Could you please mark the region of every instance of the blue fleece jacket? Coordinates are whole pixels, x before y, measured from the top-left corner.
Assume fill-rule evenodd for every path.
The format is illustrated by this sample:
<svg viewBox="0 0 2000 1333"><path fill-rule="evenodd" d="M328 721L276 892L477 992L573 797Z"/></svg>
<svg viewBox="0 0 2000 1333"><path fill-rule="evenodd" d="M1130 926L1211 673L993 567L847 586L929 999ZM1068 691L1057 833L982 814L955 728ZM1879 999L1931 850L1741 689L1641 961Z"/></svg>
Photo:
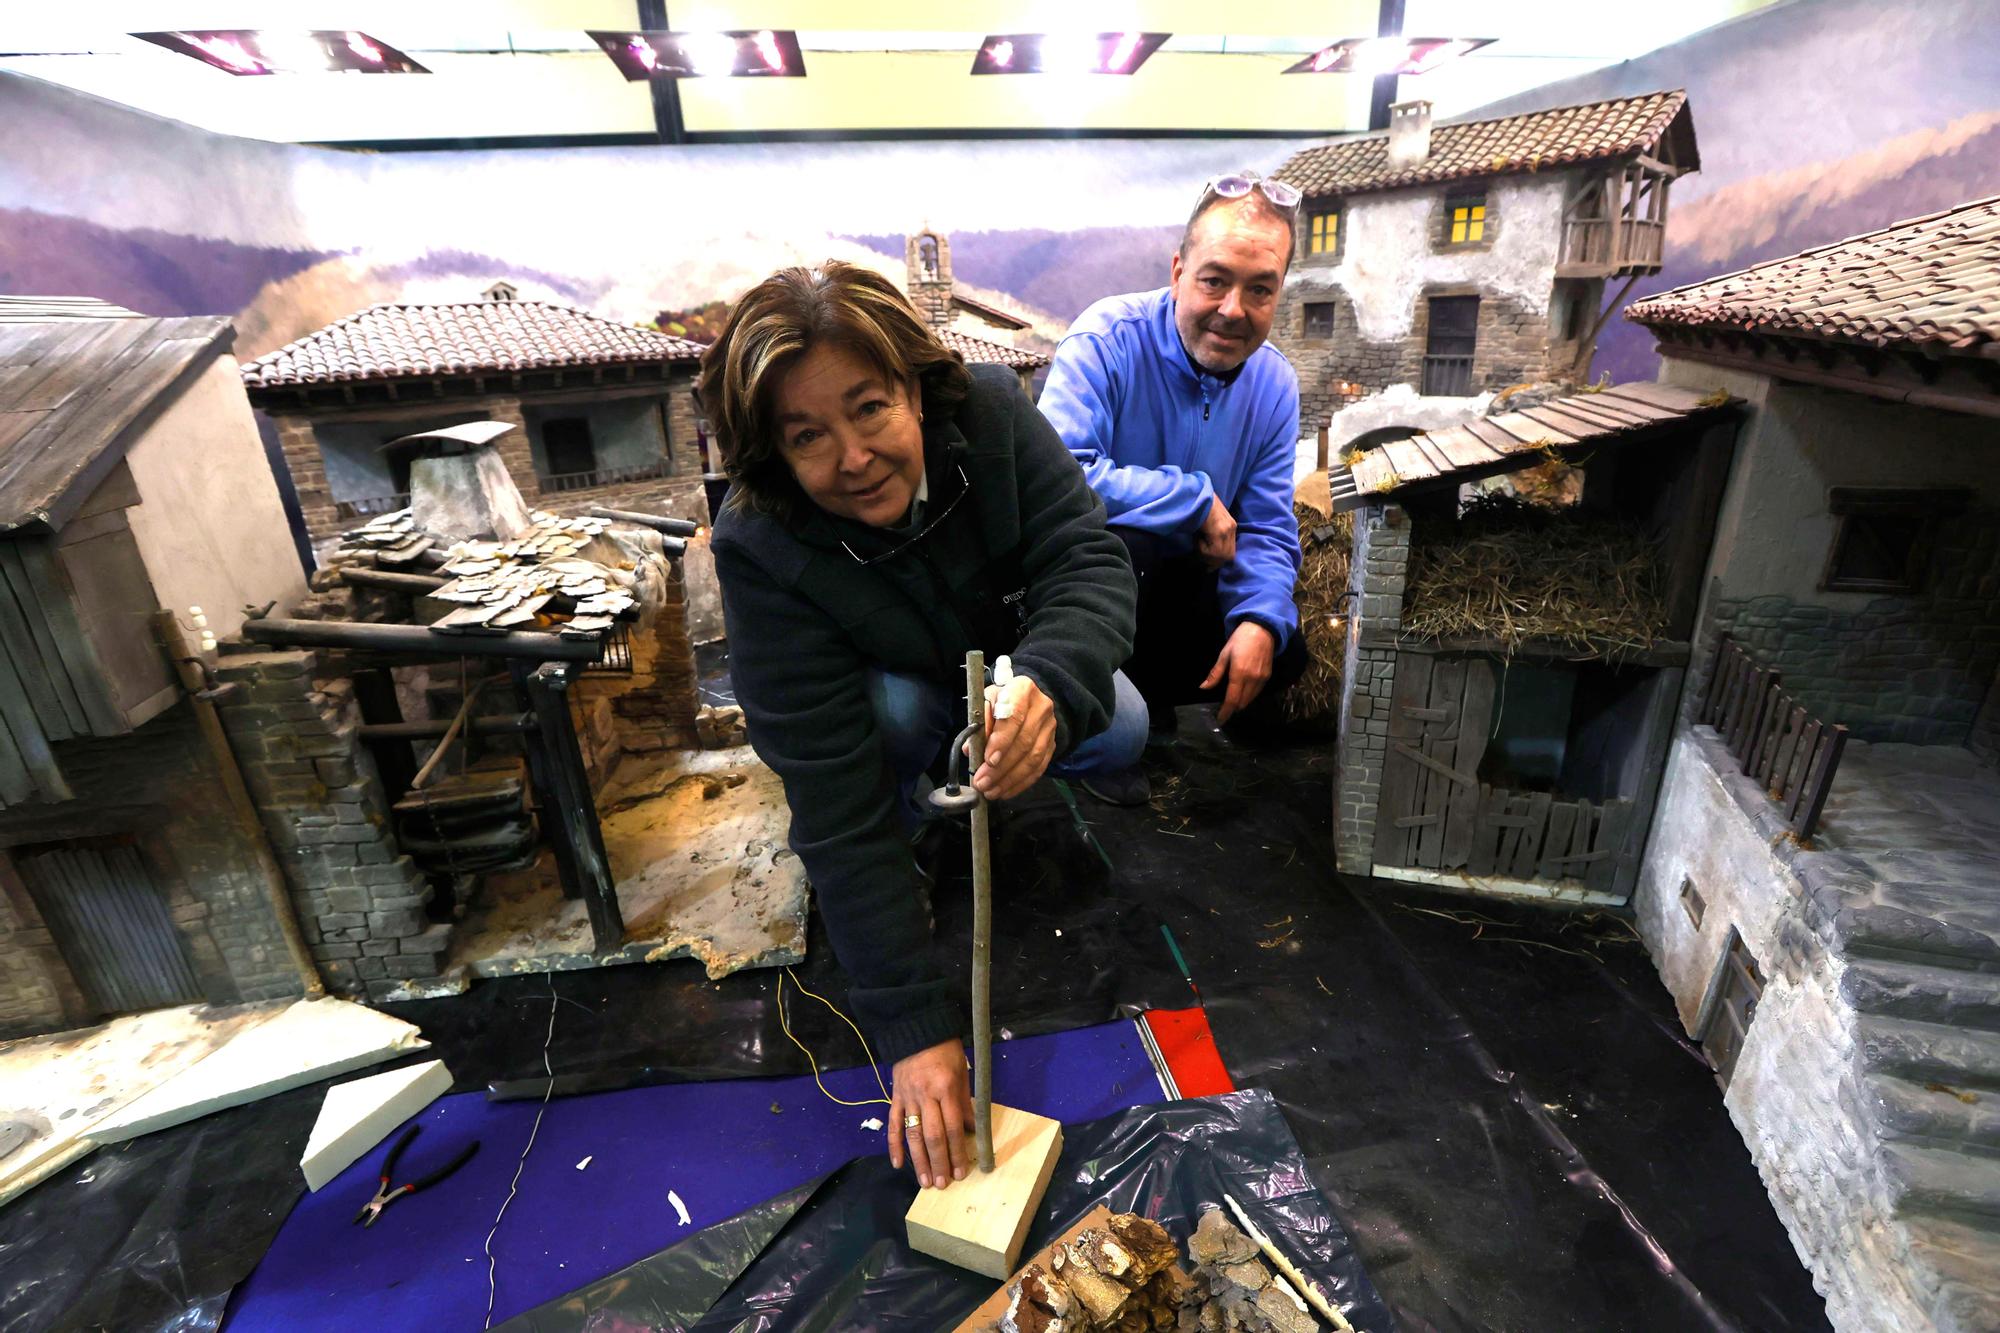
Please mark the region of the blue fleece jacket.
<svg viewBox="0 0 2000 1333"><path fill-rule="evenodd" d="M1220 571L1218 585L1227 630L1248 619L1274 632L1281 651L1298 628L1294 589L1301 558L1292 498L1299 405L1297 375L1284 356L1266 342L1228 381L1196 369L1184 350L1174 323L1171 288L1097 301L1072 326L1056 354L1038 405L1082 466L1091 488L1105 501L1109 522L1158 534L1191 549L1213 498L1219 496L1238 524L1236 559Z"/></svg>

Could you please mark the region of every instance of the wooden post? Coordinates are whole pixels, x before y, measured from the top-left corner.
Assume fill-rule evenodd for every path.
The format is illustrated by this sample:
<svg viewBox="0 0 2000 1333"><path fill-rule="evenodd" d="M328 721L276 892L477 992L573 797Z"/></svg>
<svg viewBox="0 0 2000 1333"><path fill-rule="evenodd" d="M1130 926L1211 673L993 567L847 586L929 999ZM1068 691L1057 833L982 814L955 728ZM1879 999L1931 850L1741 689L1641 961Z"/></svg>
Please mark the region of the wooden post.
<svg viewBox="0 0 2000 1333"><path fill-rule="evenodd" d="M624 940L624 925L580 748L567 704L568 672L561 664L549 663L524 672L523 681L537 721L544 772L548 788L541 802L544 828L557 848L559 869L566 860L589 915L597 953L617 949Z"/></svg>
<svg viewBox="0 0 2000 1333"><path fill-rule="evenodd" d="M270 845L268 834L249 794L237 760L212 702L202 696L208 687L198 660L189 650L173 612L163 609L155 614L155 626L161 644L190 700L204 741L217 767L225 798L256 861L267 898L306 998L318 998L325 994L323 982L302 935L285 876Z"/></svg>
<svg viewBox="0 0 2000 1333"><path fill-rule="evenodd" d="M978 1168L983 1174L993 1171L991 1072L991 929L992 919L989 806L983 798L971 808L970 821L974 914L971 996L974 1055L975 1123ZM967 723L971 730L966 772L975 773L983 762L985 749L984 710L985 664L983 652L973 648L966 657Z"/></svg>

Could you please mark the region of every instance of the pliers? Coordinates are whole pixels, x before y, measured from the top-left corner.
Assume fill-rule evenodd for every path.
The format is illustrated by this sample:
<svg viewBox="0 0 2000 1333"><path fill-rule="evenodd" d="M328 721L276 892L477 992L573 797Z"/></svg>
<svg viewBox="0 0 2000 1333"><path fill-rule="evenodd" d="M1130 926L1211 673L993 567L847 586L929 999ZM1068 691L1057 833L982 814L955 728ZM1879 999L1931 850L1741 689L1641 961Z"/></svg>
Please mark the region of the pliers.
<svg viewBox="0 0 2000 1333"><path fill-rule="evenodd" d="M468 1162L480 1147L477 1139L466 1145L457 1155L440 1168L414 1180L391 1187L391 1181L402 1154L418 1134L421 1126L413 1124L396 1140L383 1163L377 1194L355 1214L353 1221L370 1227L388 1204L396 1198L439 1183Z"/></svg>

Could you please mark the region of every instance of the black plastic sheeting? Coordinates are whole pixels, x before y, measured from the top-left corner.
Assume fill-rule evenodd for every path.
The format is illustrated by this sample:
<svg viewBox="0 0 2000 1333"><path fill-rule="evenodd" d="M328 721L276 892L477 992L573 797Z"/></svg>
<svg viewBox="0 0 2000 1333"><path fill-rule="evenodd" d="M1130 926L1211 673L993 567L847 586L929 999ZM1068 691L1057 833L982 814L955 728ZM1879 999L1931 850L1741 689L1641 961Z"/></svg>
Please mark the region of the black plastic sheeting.
<svg viewBox="0 0 2000 1333"><path fill-rule="evenodd" d="M916 1193L908 1175L891 1171L884 1158L853 1161L825 1179L800 1207L797 1191L715 1229L726 1236L693 1238L617 1275L502 1325L510 1333L598 1333L612 1329L727 1330L733 1333L832 1328L926 1331L954 1325L993 1293L994 1282L908 1249L902 1220ZM1165 1225L1184 1250L1204 1208L1221 1207L1224 1193L1235 1199L1264 1233L1335 1301L1359 1333L1384 1333L1394 1326L1337 1219L1310 1183L1302 1153L1268 1092L1251 1091L1129 1109L1114 1117L1065 1128L1065 1147L1023 1253L1035 1253L1101 1203L1118 1212L1139 1212ZM684 1294L691 1275L710 1285L728 1255L740 1274L720 1299L701 1310ZM768 1247L754 1244L775 1210L797 1210ZM699 1244L699 1259L682 1252Z"/></svg>
<svg viewBox="0 0 2000 1333"><path fill-rule="evenodd" d="M996 821L995 1024L1021 1036L1193 1001L1158 928L1169 924L1205 998L1221 1054L1239 1084L1269 1089L1391 1312L1408 1329L1823 1329L1824 1311L1777 1220L1701 1054L1689 1045L1647 957L1623 923L1341 880L1330 871L1332 746L1237 750L1183 709L1183 742L1153 765L1155 805L1122 811L1085 799L1080 812L1116 866L1108 871L1046 783ZM213 1329L225 1296L252 1268L299 1191L297 1165L319 1098L306 1089L95 1154L0 1210L0 1328ZM563 1017L552 1059L557 1073L644 1069L663 1079L806 1074L807 1060L780 1032L770 969L710 981L686 961L557 974ZM463 997L389 1007L423 1029L464 1089L540 1075L549 981L536 977L479 982ZM787 1002L794 1030L830 1067L861 1062L859 1044L821 1005ZM961 872L935 894L941 955L956 968L969 956L969 895ZM840 1003L845 988L816 920L800 980Z"/></svg>
<svg viewBox="0 0 2000 1333"><path fill-rule="evenodd" d="M217 1327L232 1288L246 1278L305 1189L297 1160L318 1113L320 1098L316 1091L299 1090L100 1149L0 1210L0 1328L12 1330L159 1330L163 1333L202 1333Z"/></svg>

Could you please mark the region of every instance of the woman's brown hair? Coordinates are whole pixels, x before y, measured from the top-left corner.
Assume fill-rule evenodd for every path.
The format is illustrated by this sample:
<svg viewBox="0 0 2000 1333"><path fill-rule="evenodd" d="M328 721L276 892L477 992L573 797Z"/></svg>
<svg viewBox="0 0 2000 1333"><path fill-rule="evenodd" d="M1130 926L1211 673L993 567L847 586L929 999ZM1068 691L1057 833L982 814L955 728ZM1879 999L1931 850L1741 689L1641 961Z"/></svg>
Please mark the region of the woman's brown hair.
<svg viewBox="0 0 2000 1333"><path fill-rule="evenodd" d="M730 312L721 335L702 356L697 395L734 485L730 502L790 519L805 498L780 452L772 402L779 382L799 357L825 342L840 346L862 358L894 384L920 383L925 413L949 414L970 392L970 376L959 354L943 347L900 291L878 273L837 260L813 268L793 267L780 270L743 295Z"/></svg>

